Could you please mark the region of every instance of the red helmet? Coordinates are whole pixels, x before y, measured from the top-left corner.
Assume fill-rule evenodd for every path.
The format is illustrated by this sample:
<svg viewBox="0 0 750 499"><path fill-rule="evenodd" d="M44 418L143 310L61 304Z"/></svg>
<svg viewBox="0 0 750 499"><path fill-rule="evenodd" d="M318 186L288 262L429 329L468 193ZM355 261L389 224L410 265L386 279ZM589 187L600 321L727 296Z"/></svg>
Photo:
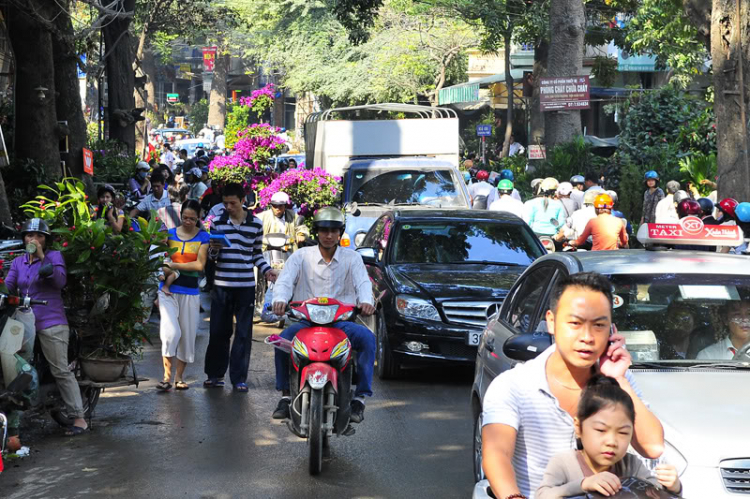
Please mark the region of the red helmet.
<svg viewBox="0 0 750 499"><path fill-rule="evenodd" d="M481 170L477 173L476 177L478 181L484 181L488 180L489 176L489 173L485 170Z"/></svg>
<svg viewBox="0 0 750 499"><path fill-rule="evenodd" d="M702 217L703 211L699 203L691 199L687 199L680 202L677 207L677 213L680 218L691 216Z"/></svg>
<svg viewBox="0 0 750 499"><path fill-rule="evenodd" d="M735 210L738 205L738 201L732 198L725 198L718 203L717 208L722 212L728 216L733 219L735 218Z"/></svg>

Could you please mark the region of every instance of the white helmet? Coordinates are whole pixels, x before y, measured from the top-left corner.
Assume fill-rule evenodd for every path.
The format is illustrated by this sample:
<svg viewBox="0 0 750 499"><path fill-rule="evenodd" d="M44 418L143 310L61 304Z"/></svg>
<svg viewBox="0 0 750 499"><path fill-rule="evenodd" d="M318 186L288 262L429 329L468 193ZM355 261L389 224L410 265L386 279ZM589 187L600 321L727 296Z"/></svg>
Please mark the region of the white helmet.
<svg viewBox="0 0 750 499"><path fill-rule="evenodd" d="M561 183L560 183L556 191L559 196L566 196L570 195L573 189L572 183L568 182L563 182Z"/></svg>
<svg viewBox="0 0 750 499"><path fill-rule="evenodd" d="M286 193L282 192L277 192L273 194L270 201L272 205L288 205L290 202L290 197Z"/></svg>
<svg viewBox="0 0 750 499"><path fill-rule="evenodd" d="M136 170L142 170L149 171L151 168L148 163L147 163L143 161L139 161L136 166Z"/></svg>

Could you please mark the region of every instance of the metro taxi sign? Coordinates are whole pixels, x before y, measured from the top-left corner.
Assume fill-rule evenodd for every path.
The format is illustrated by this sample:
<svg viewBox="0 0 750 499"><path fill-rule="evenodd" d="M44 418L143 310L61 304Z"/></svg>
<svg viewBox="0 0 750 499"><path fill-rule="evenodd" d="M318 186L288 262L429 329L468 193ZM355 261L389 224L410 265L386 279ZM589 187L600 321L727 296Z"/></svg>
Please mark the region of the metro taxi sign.
<svg viewBox="0 0 750 499"><path fill-rule="evenodd" d="M643 244L666 244L689 245L722 246L738 246L744 243L744 235L739 226L719 225L705 225L700 218L691 216L683 218L678 223L662 224L644 224L638 229L637 239Z"/></svg>

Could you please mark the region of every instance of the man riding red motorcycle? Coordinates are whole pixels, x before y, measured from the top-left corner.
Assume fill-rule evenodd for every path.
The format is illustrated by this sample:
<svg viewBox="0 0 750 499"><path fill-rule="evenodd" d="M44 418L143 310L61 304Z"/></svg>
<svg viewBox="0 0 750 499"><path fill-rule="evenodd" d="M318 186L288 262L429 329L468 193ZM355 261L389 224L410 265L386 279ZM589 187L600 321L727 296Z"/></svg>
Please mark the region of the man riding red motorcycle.
<svg viewBox="0 0 750 499"><path fill-rule="evenodd" d="M357 303L361 314L369 316L375 312L371 282L361 256L353 250L338 247L345 225L345 216L341 210L331 207L323 207L314 215L313 230L319 245L298 249L287 261L274 287L273 300L273 314L284 315L290 300L297 302L319 297L326 297L345 303ZM372 380L376 349L375 337L369 329L353 322L339 321L334 326L344 332L357 352L357 368L359 375L355 396L351 404L351 422L358 423L364 419L365 396L372 396ZM282 398L273 414L273 419L288 419L290 414L289 354L276 350L275 355L276 377L276 389L282 392ZM310 327L310 323L302 320L285 329L280 336L291 341L300 330Z"/></svg>

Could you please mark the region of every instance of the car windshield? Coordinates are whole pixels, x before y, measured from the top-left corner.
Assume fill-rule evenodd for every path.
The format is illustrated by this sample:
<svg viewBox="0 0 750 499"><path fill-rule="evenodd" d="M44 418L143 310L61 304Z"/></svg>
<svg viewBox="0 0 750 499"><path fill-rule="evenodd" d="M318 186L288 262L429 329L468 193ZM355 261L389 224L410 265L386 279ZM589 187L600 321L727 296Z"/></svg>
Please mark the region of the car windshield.
<svg viewBox="0 0 750 499"><path fill-rule="evenodd" d="M358 203L403 204L421 204L448 207L468 207L456 186L458 181L449 170L422 171L418 170L389 170L373 168L365 170L352 170L352 174L350 200Z"/></svg>
<svg viewBox="0 0 750 499"><path fill-rule="evenodd" d="M689 362L693 364L700 363L731 362L742 347L750 342L750 277L742 276L691 274L693 275L610 275L615 290L613 320L619 330L626 338L626 343L635 363L656 361L677 364Z"/></svg>
<svg viewBox="0 0 750 499"><path fill-rule="evenodd" d="M453 221L405 223L400 226L395 240L394 263L438 263L442 264L479 263L521 265L525 267L543 254L531 232L522 225L514 225L501 222L479 221Z"/></svg>

